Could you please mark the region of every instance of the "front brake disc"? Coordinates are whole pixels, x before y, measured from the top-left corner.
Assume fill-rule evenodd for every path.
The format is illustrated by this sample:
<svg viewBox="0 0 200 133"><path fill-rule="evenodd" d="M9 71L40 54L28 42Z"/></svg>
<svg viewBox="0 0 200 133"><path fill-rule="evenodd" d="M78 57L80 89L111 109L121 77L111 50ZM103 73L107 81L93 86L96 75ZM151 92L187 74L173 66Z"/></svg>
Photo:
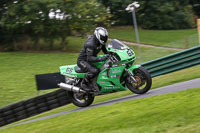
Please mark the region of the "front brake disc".
<svg viewBox="0 0 200 133"><path fill-rule="evenodd" d="M140 86L142 82L140 77L136 75L133 77L135 78L137 82L136 82L131 83L135 86Z"/></svg>

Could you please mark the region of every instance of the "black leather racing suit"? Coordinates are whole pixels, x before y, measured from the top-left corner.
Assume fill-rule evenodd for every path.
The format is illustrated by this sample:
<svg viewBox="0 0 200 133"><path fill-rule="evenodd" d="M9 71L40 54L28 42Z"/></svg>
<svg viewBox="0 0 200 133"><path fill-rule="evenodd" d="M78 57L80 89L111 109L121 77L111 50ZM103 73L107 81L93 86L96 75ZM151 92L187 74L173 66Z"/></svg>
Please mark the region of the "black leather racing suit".
<svg viewBox="0 0 200 133"><path fill-rule="evenodd" d="M87 72L88 72L85 77L85 79L89 80L90 79L94 77L95 74L96 76L99 72L98 68L97 68L90 63L94 62L97 62L105 60L107 58L103 57L101 58L97 57L97 55L100 51L101 49L106 55L107 51L105 45L102 46L99 42L94 35L92 37L91 35L85 43L81 50L77 60L77 64L79 68L80 67L83 70Z"/></svg>

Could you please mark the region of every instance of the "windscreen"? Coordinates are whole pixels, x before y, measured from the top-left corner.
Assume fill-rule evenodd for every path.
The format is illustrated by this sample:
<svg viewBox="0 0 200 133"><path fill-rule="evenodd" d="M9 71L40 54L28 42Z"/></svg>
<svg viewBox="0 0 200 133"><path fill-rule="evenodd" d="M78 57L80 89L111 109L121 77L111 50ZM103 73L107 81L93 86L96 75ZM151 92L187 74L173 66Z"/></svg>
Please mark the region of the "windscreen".
<svg viewBox="0 0 200 133"><path fill-rule="evenodd" d="M129 48L124 44L118 40L117 39L113 39L107 46L109 48L117 49L122 50Z"/></svg>

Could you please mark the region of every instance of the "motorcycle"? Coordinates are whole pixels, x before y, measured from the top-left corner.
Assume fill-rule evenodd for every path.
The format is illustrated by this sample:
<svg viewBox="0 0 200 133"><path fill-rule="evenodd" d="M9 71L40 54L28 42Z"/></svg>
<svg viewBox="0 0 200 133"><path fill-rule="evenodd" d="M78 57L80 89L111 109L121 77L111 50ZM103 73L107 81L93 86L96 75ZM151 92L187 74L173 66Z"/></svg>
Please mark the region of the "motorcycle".
<svg viewBox="0 0 200 133"><path fill-rule="evenodd" d="M108 58L106 61L98 62L94 62L93 65L97 67L101 72L93 78L90 82L89 87L93 90L88 93L81 89L81 83L86 73L82 70L76 65L60 66L60 73L65 76L66 82L64 83L59 83L58 86L63 89L67 90L68 96L73 104L79 107L85 107L91 105L95 97L99 95L122 91L124 91L128 89L134 93L139 94L143 94L147 92L151 87L152 83L152 79L149 73L145 68L140 65L135 65L135 61L136 59L134 51L130 48L118 40L114 39L106 46L107 52L108 50L108 55L99 55L99 57L108 56Z"/></svg>

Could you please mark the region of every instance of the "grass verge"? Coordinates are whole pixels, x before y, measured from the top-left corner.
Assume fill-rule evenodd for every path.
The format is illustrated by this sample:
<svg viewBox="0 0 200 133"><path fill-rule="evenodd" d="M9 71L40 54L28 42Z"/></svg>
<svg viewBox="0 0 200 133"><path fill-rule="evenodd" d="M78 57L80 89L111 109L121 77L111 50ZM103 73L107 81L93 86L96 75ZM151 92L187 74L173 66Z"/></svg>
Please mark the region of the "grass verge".
<svg viewBox="0 0 200 133"><path fill-rule="evenodd" d="M195 66L197 67L194 67L186 69L172 73L168 74L153 78L153 82L151 90L152 89L158 88L160 87L170 85L176 83L185 81L197 78L199 78L200 73L199 68L200 70L200 66ZM133 94L132 92L128 91L121 91L123 92L114 93L106 95L99 96L95 97L93 104L102 102L107 101L112 99L121 97ZM62 112L69 110L71 110L77 108L77 107L72 104L69 104L69 105L58 108L41 114L24 120L17 122L18 123L25 121L31 120L37 118L50 115L57 113Z"/></svg>
<svg viewBox="0 0 200 133"><path fill-rule="evenodd" d="M108 106L104 106L97 108L90 109L85 111L77 112L40 121L23 125L17 126L2 130L1 133L6 133L10 132L15 133L20 133L24 132L33 133L37 133L41 132L46 133L62 133L67 132L80 133L78 132L85 133L91 132L94 133L119 133L123 132L130 133L166 133L168 132L173 133L178 132L197 133L200 129L200 117L198 117L200 114L199 110L200 108L200 103L198 102L200 99L200 88L198 89L193 89L180 92L162 95L141 99L123 102Z"/></svg>
<svg viewBox="0 0 200 133"><path fill-rule="evenodd" d="M33 53L13 52L0 52L0 74L1 72L0 79L0 107L3 106L25 99L36 96L37 92L36 93L35 75L38 74L50 73L59 72L59 66L65 65L76 64L78 53L63 53L65 52L59 53L61 52L57 53L56 52L52 53ZM165 50L160 50L151 48L142 48L143 54L143 61L147 61L150 60L167 55L174 52L175 51ZM46 92L50 92L48 91L42 91L42 94ZM138 49L136 48L138 47L131 47L134 49ZM136 61L139 63L142 61ZM136 57L137 55L137 50L136 51Z"/></svg>
<svg viewBox="0 0 200 133"><path fill-rule="evenodd" d="M36 96L37 93L35 81L35 75L38 74L49 73L58 72L59 70L59 66L66 65L75 64L76 60L77 54L71 53L30 53L12 52L14 53L0 53L0 102L0 106L4 106L8 104L32 97ZM42 91L42 93L45 93L50 91ZM54 90L49 90L52 91Z"/></svg>
<svg viewBox="0 0 200 133"><path fill-rule="evenodd" d="M139 29L140 42L146 44L151 44L159 46L171 47L180 48L185 48L185 44L187 40L189 47L193 47L197 45L198 45L198 37L197 30L195 29L174 30L147 30ZM111 38L115 38L120 40L124 40L134 42L136 42L136 38L135 33L133 29L133 27L129 26L125 27L114 27L108 30L110 39Z"/></svg>

